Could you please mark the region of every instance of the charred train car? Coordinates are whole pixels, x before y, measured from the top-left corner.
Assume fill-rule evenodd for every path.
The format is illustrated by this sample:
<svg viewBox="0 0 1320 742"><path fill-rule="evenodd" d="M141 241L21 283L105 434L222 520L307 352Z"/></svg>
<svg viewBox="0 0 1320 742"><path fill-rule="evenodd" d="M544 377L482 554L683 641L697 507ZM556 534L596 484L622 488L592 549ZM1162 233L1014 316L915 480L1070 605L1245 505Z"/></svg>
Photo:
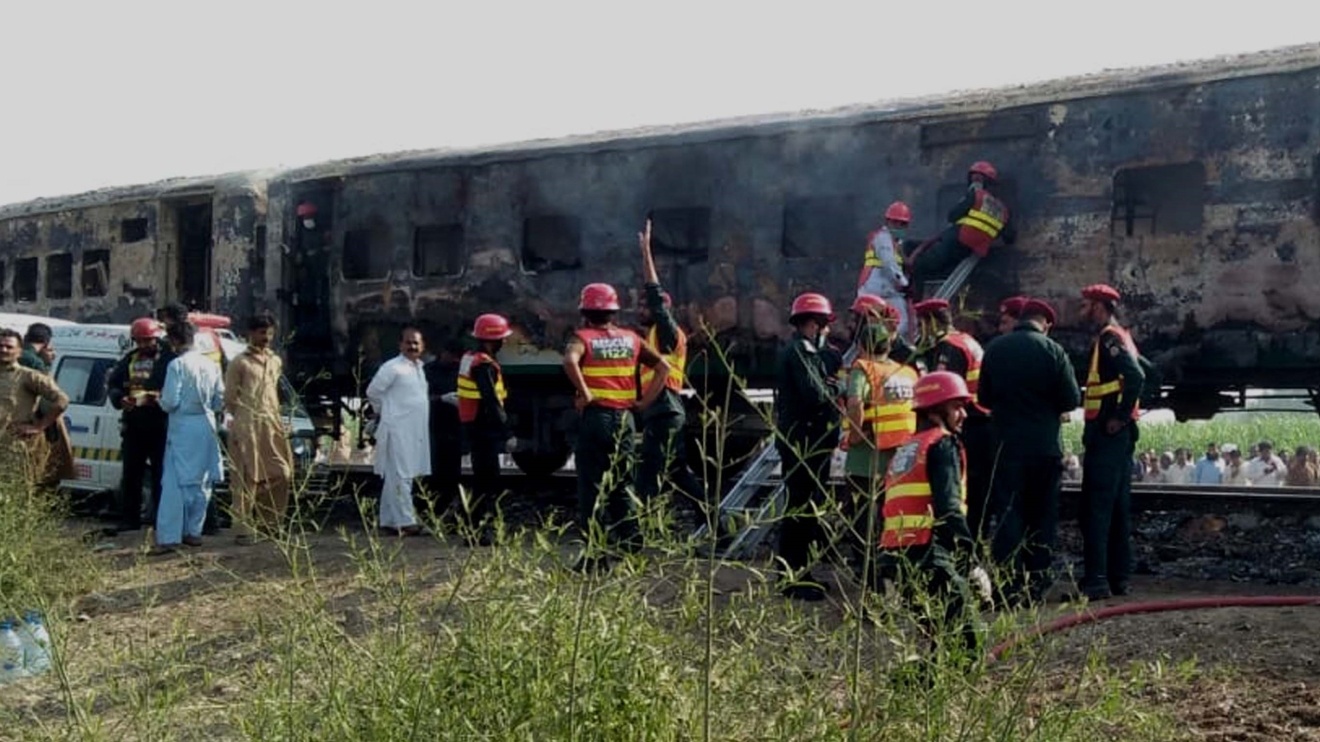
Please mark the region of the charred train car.
<svg viewBox="0 0 1320 742"><path fill-rule="evenodd" d="M657 258L682 320L697 332L690 376L697 388L722 388L727 366L710 352L715 339L736 371L753 387L771 384L775 346L787 331L785 307L802 290L820 290L842 304L853 296L864 236L894 198L914 207L913 233L935 234L963 190L966 165L980 158L994 162L1020 227L1017 245L995 249L973 275L961 304L962 321L988 334L999 298L1022 291L1054 300L1061 312L1058 334L1082 362L1088 334L1076 324L1076 289L1103 280L1124 291L1128 324L1163 374L1166 404L1186 418L1238 404L1246 387L1320 388L1320 86L1320 44L1247 56L879 107L587 137L475 151L411 153L15 206L0 212L6 305L78 319L124 318L164 300L190 299L210 310L240 315L260 306L278 310L290 335L287 350L295 381L328 403L355 394L394 348L404 323L422 325L432 345L463 337L477 313L494 310L509 315L516 330L502 354L527 470L553 470L565 461L574 414L557 353L576 321L576 293L585 282L604 281L635 295L640 275L635 234L645 214L654 215ZM68 261L81 266L83 289L60 287L59 296L26 289L43 266L46 287ZM107 288L99 296L88 293L88 259L106 262ZM189 219L202 219L204 203L212 225L205 251ZM128 221L145 220L147 248L129 241Z"/></svg>

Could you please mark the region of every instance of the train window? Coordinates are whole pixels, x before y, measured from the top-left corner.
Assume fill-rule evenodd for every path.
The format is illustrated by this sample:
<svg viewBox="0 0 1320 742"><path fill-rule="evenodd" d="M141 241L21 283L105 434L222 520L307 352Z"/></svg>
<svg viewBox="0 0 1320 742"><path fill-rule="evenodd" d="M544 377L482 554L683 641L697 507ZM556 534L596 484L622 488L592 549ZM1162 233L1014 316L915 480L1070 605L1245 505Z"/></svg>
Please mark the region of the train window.
<svg viewBox="0 0 1320 742"><path fill-rule="evenodd" d="M1314 184L1313 197L1312 195L1314 219L1320 223L1320 154L1317 154L1313 159L1312 171ZM4 282L0 279L0 286Z"/></svg>
<svg viewBox="0 0 1320 742"><path fill-rule="evenodd" d="M87 297L99 297L108 294L110 251L103 250L84 250L82 258L82 269L81 276L82 296Z"/></svg>
<svg viewBox="0 0 1320 742"><path fill-rule="evenodd" d="M668 253L702 260L706 259L709 253L711 212L710 208L666 208L653 210L651 214L652 226L652 245L657 254Z"/></svg>
<svg viewBox="0 0 1320 742"><path fill-rule="evenodd" d="M135 218L133 219L125 219L121 221L121 243L132 243L142 241L148 238L148 218Z"/></svg>
<svg viewBox="0 0 1320 742"><path fill-rule="evenodd" d="M6 300L7 294L6 290L7 286L6 281L7 277L6 270L7 264L0 260L0 304L3 304Z"/></svg>
<svg viewBox="0 0 1320 742"><path fill-rule="evenodd" d="M50 299L67 299L72 297L73 289L73 259L71 253L59 253L48 256L46 260L46 296Z"/></svg>
<svg viewBox="0 0 1320 742"><path fill-rule="evenodd" d="M447 276L454 276L462 274L464 259L464 231L462 223L420 226L416 228L414 236L413 274L420 277Z"/></svg>
<svg viewBox="0 0 1320 742"><path fill-rule="evenodd" d="M1137 236L1196 232L1202 227L1206 177L1204 164L1198 162L1121 169L1114 175L1111 223L1111 234L1123 236Z"/></svg>
<svg viewBox="0 0 1320 742"><path fill-rule="evenodd" d="M36 301L38 294L38 282L39 268L38 259L34 257L16 259L14 266L14 284L13 289L15 301Z"/></svg>
<svg viewBox="0 0 1320 742"><path fill-rule="evenodd" d="M574 269L581 266L580 241L580 221L574 217L558 215L547 215L527 218L524 223L522 255L522 265L525 270L536 272L552 270Z"/></svg>
<svg viewBox="0 0 1320 742"><path fill-rule="evenodd" d="M359 229L346 231L344 238L342 262L343 277L348 280L364 280L379 279L387 277L392 266L393 253L385 232L378 229Z"/></svg>
<svg viewBox="0 0 1320 742"><path fill-rule="evenodd" d="M785 258L808 258L839 254L839 250L859 247L862 243L863 225L858 223L856 199L851 196L791 198L786 202L783 213L783 227L781 249Z"/></svg>

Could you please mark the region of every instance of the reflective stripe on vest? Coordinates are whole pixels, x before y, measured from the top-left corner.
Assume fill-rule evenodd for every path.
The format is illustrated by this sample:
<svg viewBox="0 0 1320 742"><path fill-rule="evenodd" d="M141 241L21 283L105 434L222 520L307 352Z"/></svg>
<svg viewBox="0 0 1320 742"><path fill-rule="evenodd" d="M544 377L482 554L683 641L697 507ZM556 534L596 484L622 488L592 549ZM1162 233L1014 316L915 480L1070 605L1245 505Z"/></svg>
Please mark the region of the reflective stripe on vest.
<svg viewBox="0 0 1320 742"><path fill-rule="evenodd" d="M473 377L473 371L480 366L486 364L493 365L495 372L495 393L498 401L501 405L508 396L502 377L502 370L497 361L488 354L478 351L467 351L461 359L457 384L458 409L460 422L472 422L477 419L481 397L481 392Z"/></svg>
<svg viewBox="0 0 1320 742"><path fill-rule="evenodd" d="M978 189L975 193L972 206L966 214L955 223L959 226L958 237L960 242L979 255L984 256L995 239L999 234L1008 218L1008 210L1004 203L983 189Z"/></svg>
<svg viewBox="0 0 1320 742"><path fill-rule="evenodd" d="M640 356L641 338L631 331L613 327L608 329L584 328L577 330L575 334L586 348L579 365L587 386L594 398L594 405L611 409L632 409L637 399L637 368Z"/></svg>
<svg viewBox="0 0 1320 742"><path fill-rule="evenodd" d="M933 427L912 436L895 452L887 475L885 497L882 512L883 522L880 544L882 549L892 550L929 544L936 524L927 461L928 449L950 433L941 427ZM966 514L966 461L963 453L961 464L960 500L962 513Z"/></svg>
<svg viewBox="0 0 1320 742"><path fill-rule="evenodd" d="M982 361L984 354L983 348L975 338L968 334L960 331L954 331L947 334L942 340L960 351L965 359L966 371L964 378L972 398L972 404L980 413L987 411L978 404L978 392Z"/></svg>
<svg viewBox="0 0 1320 742"><path fill-rule="evenodd" d="M918 378L915 370L891 360L881 361L858 359L852 364L866 373L871 394L863 409L863 418L871 427L873 444L877 450L887 450L896 448L901 445L915 432L916 416L911 406L914 387Z"/></svg>
<svg viewBox="0 0 1320 742"><path fill-rule="evenodd" d="M675 392L681 392L685 381L684 372L686 364L686 348L687 338L682 329L678 327L677 342L673 352L661 354L670 365L671 370L664 386ZM643 390L648 387L655 373L651 367L641 367L641 386ZM659 352L658 333L657 328L653 326L648 335L648 343Z"/></svg>
<svg viewBox="0 0 1320 742"><path fill-rule="evenodd" d="M1092 420L1098 418L1105 398L1120 394L1123 386L1123 378L1121 374L1108 381L1101 381L1099 366L1101 342L1106 331L1119 337L1128 353L1135 359L1138 355L1137 348L1129 333L1120 326L1112 323L1103 327L1094 344L1085 387L1084 402L1084 420ZM1130 418L1134 420L1139 418L1140 404L1135 404Z"/></svg>

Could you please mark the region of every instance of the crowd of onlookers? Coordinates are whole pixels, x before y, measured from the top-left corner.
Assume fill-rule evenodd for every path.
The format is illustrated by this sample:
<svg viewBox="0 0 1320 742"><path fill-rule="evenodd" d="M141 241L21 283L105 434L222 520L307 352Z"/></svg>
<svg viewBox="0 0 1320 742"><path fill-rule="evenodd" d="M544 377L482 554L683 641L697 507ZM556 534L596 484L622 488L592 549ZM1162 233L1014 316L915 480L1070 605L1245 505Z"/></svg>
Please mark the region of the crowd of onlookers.
<svg viewBox="0 0 1320 742"><path fill-rule="evenodd" d="M1320 451L1310 446L1299 446L1291 453L1285 450L1276 452L1271 441L1262 441L1249 447L1245 454L1235 443L1208 443L1204 455L1194 460L1190 449L1184 448L1159 453L1152 448L1142 452L1133 461L1132 482L1178 485L1275 486L1320 487ZM1081 481L1081 457L1068 450L1064 456L1065 480Z"/></svg>

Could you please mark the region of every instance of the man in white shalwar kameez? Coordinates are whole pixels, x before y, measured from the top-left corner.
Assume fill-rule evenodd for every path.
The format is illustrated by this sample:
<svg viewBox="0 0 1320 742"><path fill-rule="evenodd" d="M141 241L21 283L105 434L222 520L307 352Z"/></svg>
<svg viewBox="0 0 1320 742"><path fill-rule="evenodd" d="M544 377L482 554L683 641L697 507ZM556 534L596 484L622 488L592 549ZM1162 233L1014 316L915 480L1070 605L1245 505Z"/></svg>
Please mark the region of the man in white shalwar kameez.
<svg viewBox="0 0 1320 742"><path fill-rule="evenodd" d="M220 367L211 358L192 347L196 328L186 322L169 329L169 340L179 354L168 366L159 401L160 408L168 414L168 428L162 476L161 496L156 521L156 554L171 551L181 543L193 546L202 545L201 537L213 486L222 480L224 474L215 415L223 409L224 391Z"/></svg>
<svg viewBox="0 0 1320 742"><path fill-rule="evenodd" d="M429 439L429 406L428 387L422 361L424 342L420 331L410 327L403 331L399 355L382 365L368 386L366 394L378 420L375 436L374 471L384 479L380 502L379 527L402 535L414 535L420 533L412 498L413 479L431 474Z"/></svg>

